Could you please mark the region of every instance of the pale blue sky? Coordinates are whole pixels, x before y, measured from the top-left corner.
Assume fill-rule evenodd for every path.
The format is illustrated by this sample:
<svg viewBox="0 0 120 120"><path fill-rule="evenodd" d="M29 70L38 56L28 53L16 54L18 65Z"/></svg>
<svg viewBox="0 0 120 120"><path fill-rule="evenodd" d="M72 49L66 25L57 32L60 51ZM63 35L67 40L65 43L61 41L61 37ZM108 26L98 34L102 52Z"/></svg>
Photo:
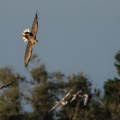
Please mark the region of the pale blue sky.
<svg viewBox="0 0 120 120"><path fill-rule="evenodd" d="M0 35L1 39L0 48L0 68L8 65L12 67L15 71L19 72L23 75L26 75L24 70L24 66L23 61L26 44L22 41L21 32L26 28L30 28L35 14L36 10L38 10L40 14L39 25L39 30L37 36L38 41L39 39L39 44L36 44L33 53L39 54L38 55L46 66L46 69L50 72L56 71L60 71L68 75L75 73L83 72L88 75L95 85L102 87L103 83L109 78L113 78L117 76L117 72L114 66L115 59L114 58L115 54L120 50L120 0L32 0L30 3L30 0L5 0L0 2Z"/></svg>

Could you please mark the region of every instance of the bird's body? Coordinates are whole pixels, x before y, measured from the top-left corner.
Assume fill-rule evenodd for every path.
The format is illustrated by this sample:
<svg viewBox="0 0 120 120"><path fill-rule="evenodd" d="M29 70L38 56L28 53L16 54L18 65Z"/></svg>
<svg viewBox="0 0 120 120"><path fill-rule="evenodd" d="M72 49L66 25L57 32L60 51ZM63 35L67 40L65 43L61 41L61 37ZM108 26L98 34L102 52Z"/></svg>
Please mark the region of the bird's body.
<svg viewBox="0 0 120 120"><path fill-rule="evenodd" d="M63 97L61 101L56 101L54 106L53 106L51 110L48 111L50 112L56 108L61 105L65 105L69 102L66 100L70 94L72 90L70 90L70 92Z"/></svg>
<svg viewBox="0 0 120 120"><path fill-rule="evenodd" d="M38 29L38 14L36 13L32 26L31 31L28 29L30 28L28 28L24 30L23 29L22 35L22 39L23 37L24 42L28 41L28 43L26 47L24 59L24 66L27 67L31 58L33 49L34 48L34 44L39 42L38 41L37 39L36 41L36 36Z"/></svg>

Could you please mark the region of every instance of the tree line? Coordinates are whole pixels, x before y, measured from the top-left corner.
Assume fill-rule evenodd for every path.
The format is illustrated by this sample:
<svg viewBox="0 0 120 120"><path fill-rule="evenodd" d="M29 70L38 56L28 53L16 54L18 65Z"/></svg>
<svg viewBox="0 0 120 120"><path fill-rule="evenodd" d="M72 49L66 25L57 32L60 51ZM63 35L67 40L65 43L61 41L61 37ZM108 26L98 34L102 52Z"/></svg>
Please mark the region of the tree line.
<svg viewBox="0 0 120 120"><path fill-rule="evenodd" d="M95 87L93 91L92 83L87 76L83 73L74 74L67 76L63 73L59 71L53 72L50 73L46 70L45 65L40 63L38 58L36 56L33 60L35 64L38 62L38 65L35 67L33 66L30 73L31 77L29 80L24 76L12 70L12 68L6 66L2 68L0 68L0 82L1 86L8 83L14 82L12 85L7 88L0 90L0 120L82 120L119 120L120 116L120 79L116 77L115 78L106 80L103 87L103 94L101 94L101 90L96 88ZM55 101L59 100L67 93L68 93L71 89L73 89L72 93L75 93L81 89L86 93L91 93L98 94L98 96L93 97L87 106L83 106L83 101L77 100L64 106L59 107L50 113L48 115L48 111L52 108L55 103ZM118 52L115 56L115 62L114 64L116 68L118 75L120 75L120 51L118 51ZM28 104L31 108L31 111L26 110L24 109ZM70 101L72 96L68 97L68 101Z"/></svg>

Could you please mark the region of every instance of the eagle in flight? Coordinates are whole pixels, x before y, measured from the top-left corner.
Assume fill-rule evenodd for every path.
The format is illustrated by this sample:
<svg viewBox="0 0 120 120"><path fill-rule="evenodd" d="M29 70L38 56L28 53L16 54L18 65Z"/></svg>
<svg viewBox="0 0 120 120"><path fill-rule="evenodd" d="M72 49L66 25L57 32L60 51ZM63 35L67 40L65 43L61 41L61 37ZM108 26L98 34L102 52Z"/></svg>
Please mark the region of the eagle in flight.
<svg viewBox="0 0 120 120"><path fill-rule="evenodd" d="M31 30L28 28L24 30L23 29L22 35L22 39L23 37L24 42L28 41L25 52L24 59L24 66L27 67L28 67L28 65L32 55L32 53L34 46L35 43L38 43L38 39L37 41L36 36L38 29L38 13L36 12L32 25Z"/></svg>

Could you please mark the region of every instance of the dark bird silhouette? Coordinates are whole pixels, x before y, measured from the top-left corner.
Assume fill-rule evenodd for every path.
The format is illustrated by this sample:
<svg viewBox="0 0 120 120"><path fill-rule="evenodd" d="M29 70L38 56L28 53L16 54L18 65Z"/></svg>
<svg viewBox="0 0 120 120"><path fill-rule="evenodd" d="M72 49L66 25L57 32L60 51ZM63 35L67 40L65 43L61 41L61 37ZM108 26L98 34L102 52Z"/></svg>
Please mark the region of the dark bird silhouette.
<svg viewBox="0 0 120 120"><path fill-rule="evenodd" d="M32 24L31 31L28 29L30 28L23 30L22 35L22 39L23 37L24 42L28 41L28 45L27 43L24 59L24 66L27 67L31 58L33 49L34 48L34 44L39 42L38 41L36 38L36 36L38 29L38 13L36 12L34 20Z"/></svg>
<svg viewBox="0 0 120 120"><path fill-rule="evenodd" d="M72 90L70 90L70 92L63 97L62 100L58 101L55 102L55 105L52 107L53 108L48 111L50 112L55 109L59 106L61 105L65 105L69 102L65 99L67 99L70 94L71 94Z"/></svg>
<svg viewBox="0 0 120 120"><path fill-rule="evenodd" d="M82 97L82 90L79 91L75 94L71 95L73 96L70 102L70 103L79 98Z"/></svg>
<svg viewBox="0 0 120 120"><path fill-rule="evenodd" d="M12 85L13 83L14 82L10 83L0 86L0 89L6 88Z"/></svg>

